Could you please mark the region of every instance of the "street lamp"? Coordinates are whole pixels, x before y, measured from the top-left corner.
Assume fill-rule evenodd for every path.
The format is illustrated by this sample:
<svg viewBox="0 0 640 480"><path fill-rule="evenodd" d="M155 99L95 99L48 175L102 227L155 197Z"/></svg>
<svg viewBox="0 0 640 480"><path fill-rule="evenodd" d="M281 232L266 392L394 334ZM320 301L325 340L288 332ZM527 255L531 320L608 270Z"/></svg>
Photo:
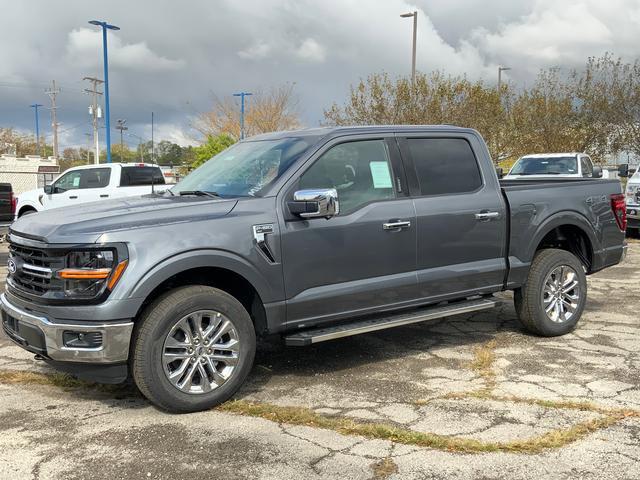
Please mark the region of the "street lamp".
<svg viewBox="0 0 640 480"><path fill-rule="evenodd" d="M245 103L245 97L250 96L253 94L251 93L245 92L242 92L238 93L234 93L233 96L236 96L241 97L241 103L240 126L240 140L244 139L244 125Z"/></svg>
<svg viewBox="0 0 640 480"><path fill-rule="evenodd" d="M413 11L415 12L402 14L401 13L400 17L405 18L409 18L413 17L413 37L412 58L412 84L415 84L416 64L416 49L417 27L417 11Z"/></svg>
<svg viewBox="0 0 640 480"><path fill-rule="evenodd" d="M102 29L103 45L104 79L105 109L106 142L107 156L107 162L111 163L111 151L110 128L110 118L109 95L108 70L107 38L107 29L112 30L120 30L120 28L114 25L111 25L103 21L93 20L88 22L93 25L100 26Z"/></svg>
<svg viewBox="0 0 640 480"><path fill-rule="evenodd" d="M41 155L40 149L39 136L39 121L38 108L43 106L42 104L38 104L36 103L29 106L32 108L34 108L35 112L35 118L36 140L36 154Z"/></svg>
<svg viewBox="0 0 640 480"><path fill-rule="evenodd" d="M509 67L505 67L499 66L498 69L498 92L500 96L501 94L502 76L502 72L511 70L511 68Z"/></svg>

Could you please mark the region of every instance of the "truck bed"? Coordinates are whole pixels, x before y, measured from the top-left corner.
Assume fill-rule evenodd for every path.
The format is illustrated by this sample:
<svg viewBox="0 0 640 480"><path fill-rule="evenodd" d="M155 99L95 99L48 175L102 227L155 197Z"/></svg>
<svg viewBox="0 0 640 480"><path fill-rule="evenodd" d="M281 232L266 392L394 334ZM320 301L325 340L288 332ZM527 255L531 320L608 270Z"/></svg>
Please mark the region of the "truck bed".
<svg viewBox="0 0 640 480"><path fill-rule="evenodd" d="M587 273L591 273L619 262L622 252L622 244L621 239L624 235L617 224L611 210L611 195L623 193L620 181L613 179L578 179L558 178L560 179L500 180L500 186L508 208L510 221L508 229L507 259L509 267L509 275L506 283L507 288L522 284L525 280L535 249L544 239L544 235L560 225L567 235L584 235L590 246L590 267Z"/></svg>

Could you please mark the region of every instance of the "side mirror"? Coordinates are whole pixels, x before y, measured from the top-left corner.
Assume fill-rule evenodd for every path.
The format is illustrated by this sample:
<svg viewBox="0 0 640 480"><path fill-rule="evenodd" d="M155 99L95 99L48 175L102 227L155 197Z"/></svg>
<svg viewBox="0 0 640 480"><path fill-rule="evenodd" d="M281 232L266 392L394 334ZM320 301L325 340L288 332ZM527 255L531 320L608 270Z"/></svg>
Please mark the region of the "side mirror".
<svg viewBox="0 0 640 480"><path fill-rule="evenodd" d="M54 189L53 185L45 185L44 188L44 193L50 195L54 193Z"/></svg>
<svg viewBox="0 0 640 480"><path fill-rule="evenodd" d="M629 175L629 165L627 164L620 164L618 167L618 176L624 178L628 177Z"/></svg>
<svg viewBox="0 0 640 480"><path fill-rule="evenodd" d="M602 167L598 166L593 166L593 170L592 175L593 178L602 178L603 174L603 172Z"/></svg>
<svg viewBox="0 0 640 480"><path fill-rule="evenodd" d="M301 190L294 193L293 201L288 202L288 207L291 213L305 219L312 218L324 218L329 219L339 213L339 206L337 190L333 188L328 189L319 189Z"/></svg>
<svg viewBox="0 0 640 480"><path fill-rule="evenodd" d="M504 174L504 171L502 167L497 167L495 168L497 176L499 179L503 178Z"/></svg>

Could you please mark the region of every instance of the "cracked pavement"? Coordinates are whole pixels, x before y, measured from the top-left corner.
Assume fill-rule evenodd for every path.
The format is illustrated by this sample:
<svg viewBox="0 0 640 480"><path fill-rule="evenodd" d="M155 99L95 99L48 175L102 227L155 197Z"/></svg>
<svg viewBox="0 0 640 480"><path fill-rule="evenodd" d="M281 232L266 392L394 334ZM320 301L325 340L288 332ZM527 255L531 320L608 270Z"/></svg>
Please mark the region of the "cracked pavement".
<svg viewBox="0 0 640 480"><path fill-rule="evenodd" d="M631 240L627 262L589 277L589 297L584 315L574 334L550 339L530 336L518 324L509 293L502 308L342 339L305 348L285 347L274 341L260 344L252 374L236 398L261 405L280 407L301 407L326 417L390 425L409 431L476 440L484 444L534 440L552 432L566 432L575 426L603 416L597 409L562 408L563 402L587 402L603 408L640 411L640 318L639 314L640 242ZM535 453L512 452L462 453L446 448L427 448L380 438L368 438L302 424L290 424L217 410L185 415L169 415L150 406L132 387L116 390L0 382L0 478L24 479L143 478L171 479L250 478L360 479L383 478L527 479L536 477L558 479L640 479L640 418L628 416L564 444ZM54 371L0 335L0 371L24 371L48 373ZM479 350L490 345L492 360L487 369L472 368Z"/></svg>

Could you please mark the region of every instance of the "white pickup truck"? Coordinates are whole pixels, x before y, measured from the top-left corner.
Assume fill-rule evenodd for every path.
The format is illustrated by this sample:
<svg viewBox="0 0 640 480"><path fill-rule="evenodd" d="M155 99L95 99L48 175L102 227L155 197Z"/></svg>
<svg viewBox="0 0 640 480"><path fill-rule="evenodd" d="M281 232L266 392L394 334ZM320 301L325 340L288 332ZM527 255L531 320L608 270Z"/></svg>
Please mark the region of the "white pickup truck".
<svg viewBox="0 0 640 480"><path fill-rule="evenodd" d="M159 166L153 164L137 163L113 163L107 164L80 166L68 169L50 184L41 189L36 189L19 194L16 209L16 218L28 214L59 207L97 201L105 199L142 195L151 193L152 189L157 192L167 190L165 179Z"/></svg>
<svg viewBox="0 0 640 480"><path fill-rule="evenodd" d="M603 177L602 167L594 166L589 156L583 153L573 153L552 153L534 154L526 155L517 160L509 172L504 178L508 180L522 178L532 179L541 178L599 178ZM607 173L604 178L609 178Z"/></svg>

